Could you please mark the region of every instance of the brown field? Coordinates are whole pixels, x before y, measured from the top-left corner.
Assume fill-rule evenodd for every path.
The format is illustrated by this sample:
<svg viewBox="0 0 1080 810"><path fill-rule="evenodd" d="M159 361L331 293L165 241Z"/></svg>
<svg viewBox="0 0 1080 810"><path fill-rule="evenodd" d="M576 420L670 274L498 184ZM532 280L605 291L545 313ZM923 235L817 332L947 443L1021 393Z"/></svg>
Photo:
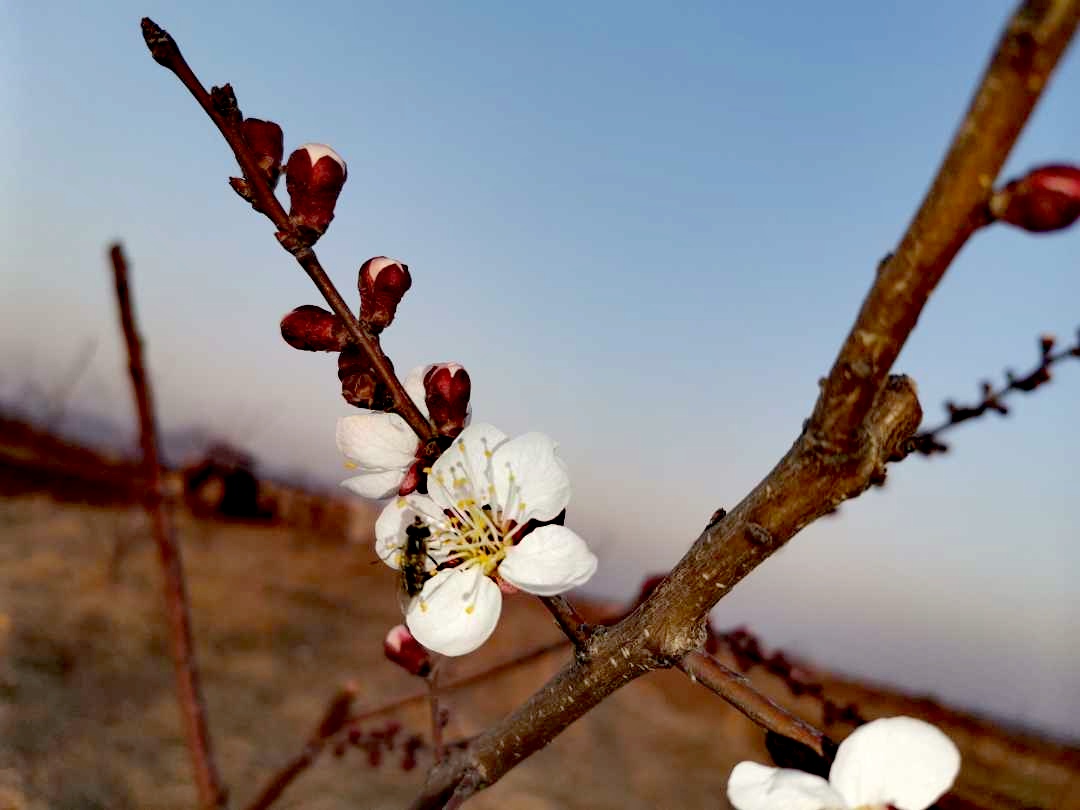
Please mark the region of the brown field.
<svg viewBox="0 0 1080 810"><path fill-rule="evenodd" d="M60 504L41 494L0 499L0 810L179 809L195 806L187 757L181 736L163 625L156 555L138 514L127 507ZM242 807L269 775L298 750L331 695L347 679L358 683L360 708L417 691L420 684L382 658L381 637L399 618L393 577L367 547L283 526L198 521L185 513L178 515L214 743L235 807ZM479 808L631 808L725 808L725 776L740 758L767 760L758 728L678 673L658 673L628 686L468 806ZM1080 751L1015 734L938 706L871 687L821 676L833 700L855 700L864 715L919 714L941 725L964 750L964 772L955 792L941 807L1060 808L1080 806ZM421 782L429 757L421 751L418 769L402 771L399 750L372 769L363 750L351 749L340 760L327 752L274 806L331 810L406 807ZM561 649L448 697L450 739L473 734L521 701L559 667L568 653ZM453 679L560 638L544 609L523 596L508 600L498 633L478 654L454 661L443 677ZM779 680L755 671L751 674L771 696L821 723L821 706L812 698L793 699ZM427 706L419 702L393 713L405 730L427 735ZM128 552L116 560L117 537Z"/></svg>

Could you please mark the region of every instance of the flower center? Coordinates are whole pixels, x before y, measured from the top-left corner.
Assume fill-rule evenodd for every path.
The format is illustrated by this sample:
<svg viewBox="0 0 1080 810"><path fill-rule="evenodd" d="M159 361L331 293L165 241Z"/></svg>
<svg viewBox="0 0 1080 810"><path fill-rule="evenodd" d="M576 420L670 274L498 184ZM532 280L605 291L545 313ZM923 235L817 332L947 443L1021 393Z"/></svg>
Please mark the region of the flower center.
<svg viewBox="0 0 1080 810"><path fill-rule="evenodd" d="M509 464L501 471L492 470L492 452L485 444L483 450L484 470L474 469L463 441L459 441L447 452L458 453L448 470L429 474L429 490L436 489L442 496L441 501L451 504L444 510L445 520L429 527L432 533L431 544L447 558L442 567L481 568L483 576L491 575L505 557L508 549L516 542L526 525L521 519L526 508L514 473ZM498 504L494 475L504 474L508 483L506 503Z"/></svg>

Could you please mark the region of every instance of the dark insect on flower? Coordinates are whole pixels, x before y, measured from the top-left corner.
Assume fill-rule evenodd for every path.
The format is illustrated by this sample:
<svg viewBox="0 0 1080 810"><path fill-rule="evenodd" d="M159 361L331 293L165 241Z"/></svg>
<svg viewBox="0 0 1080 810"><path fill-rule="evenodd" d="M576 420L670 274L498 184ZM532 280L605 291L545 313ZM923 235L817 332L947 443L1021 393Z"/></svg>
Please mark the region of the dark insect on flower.
<svg viewBox="0 0 1080 810"><path fill-rule="evenodd" d="M418 519L414 523L406 528L406 540L400 563L401 580L403 590L407 596L411 598L419 595L425 583L430 577L428 567L430 559L427 548L427 541L431 534L430 530Z"/></svg>

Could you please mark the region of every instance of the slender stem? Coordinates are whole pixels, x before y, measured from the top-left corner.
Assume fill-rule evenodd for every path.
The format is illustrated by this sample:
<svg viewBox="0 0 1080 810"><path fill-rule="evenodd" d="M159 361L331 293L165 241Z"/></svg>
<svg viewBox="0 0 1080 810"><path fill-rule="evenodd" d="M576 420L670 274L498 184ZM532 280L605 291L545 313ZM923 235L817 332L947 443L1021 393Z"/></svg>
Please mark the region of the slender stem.
<svg viewBox="0 0 1080 810"><path fill-rule="evenodd" d="M300 752L278 771L252 802L246 806L246 810L266 810L280 797L295 778L311 766L328 743L350 720L350 708L355 699L358 689L356 684L351 682L344 685L327 704L320 721L307 740Z"/></svg>
<svg viewBox="0 0 1080 810"><path fill-rule="evenodd" d="M146 487L143 503L150 520L164 578L164 593L178 696L187 745L192 761L200 807L209 810L226 806L226 796L213 755L204 702L199 682L181 554L164 501L158 442L158 434L150 380L143 356L129 284L127 266L120 244L114 244L110 250L119 314L128 354L130 375L140 428L140 442Z"/></svg>
<svg viewBox="0 0 1080 810"><path fill-rule="evenodd" d="M747 677L725 666L711 656L699 651L690 652L680 660L678 667L693 680L711 690L760 726L806 745L819 754L824 755L825 734L791 713L758 691Z"/></svg>
<svg viewBox="0 0 1080 810"><path fill-rule="evenodd" d="M442 761L445 752L443 731L442 712L439 699L438 682L441 661L436 661L426 679L429 705L433 753L434 761L437 763Z"/></svg>
<svg viewBox="0 0 1080 810"><path fill-rule="evenodd" d="M959 406L947 402L949 413L948 419L931 428L924 429L912 437L905 449L926 455L944 452L949 448L940 441L940 436L965 422L982 417L991 410L1004 415L1008 413L1008 409L1002 402L1015 392L1029 393L1051 381L1051 369L1063 360L1080 358L1080 331L1074 344L1056 352L1046 348L1038 366L1018 379L1008 372L1006 384L995 389L989 382L984 383L982 400L975 405Z"/></svg>
<svg viewBox="0 0 1080 810"><path fill-rule="evenodd" d="M230 86L215 89L216 97L207 92L186 61L173 37L147 17L141 23L144 38L154 60L174 73L194 97L221 133L233 152L246 180L253 199L253 207L267 216L276 227L278 240L307 273L333 311L344 323L352 339L364 354L374 375L391 393L394 411L400 414L424 443L436 438L434 430L404 389L376 336L369 333L357 319L326 273L313 249L305 243L257 165L257 160L243 136L241 126L243 120Z"/></svg>
<svg viewBox="0 0 1080 810"><path fill-rule="evenodd" d="M589 626L569 601L560 595L552 597L540 597L541 601L553 616L558 626L579 651L584 649L589 633Z"/></svg>
<svg viewBox="0 0 1080 810"><path fill-rule="evenodd" d="M313 764L325 748L343 734L344 723L332 737L327 737L314 747L310 738L302 750L275 773L253 802L248 805L244 810L265 810L282 795L290 784ZM486 680L508 670L514 669L556 650L567 648L567 640L560 640L553 643L541 646L508 660L493 665L463 678L440 685L440 691L445 694ZM350 726L431 698L430 688L404 696L393 699L348 716L346 724Z"/></svg>

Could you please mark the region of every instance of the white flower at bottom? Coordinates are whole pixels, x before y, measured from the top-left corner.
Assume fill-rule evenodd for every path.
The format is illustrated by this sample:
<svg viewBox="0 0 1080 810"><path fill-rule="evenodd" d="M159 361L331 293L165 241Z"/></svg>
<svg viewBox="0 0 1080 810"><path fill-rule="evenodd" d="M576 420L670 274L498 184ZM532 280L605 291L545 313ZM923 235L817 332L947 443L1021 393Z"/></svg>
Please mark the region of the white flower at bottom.
<svg viewBox="0 0 1080 810"><path fill-rule="evenodd" d="M876 810L893 807L903 810L926 810L951 787L959 771L960 755L954 743L935 726L912 717L893 717L875 720L860 727L841 743L831 768L829 780L797 770L773 768L750 762L741 762L733 770L728 782L728 798L736 810Z"/></svg>
<svg viewBox="0 0 1080 810"><path fill-rule="evenodd" d="M391 501L376 520L376 552L390 567L400 568L406 543L406 528L420 524L430 533L426 540L428 574L432 574L406 608L406 624L417 640L430 650L454 657L477 649L493 632L501 611L502 594L493 576L521 590L549 597L585 584L595 572L598 562L581 537L561 525L535 525L555 518L563 511L570 499L570 480L552 439L540 433L530 433L511 439L489 424L478 424L467 427L433 465L428 477L428 495L413 494Z"/></svg>

